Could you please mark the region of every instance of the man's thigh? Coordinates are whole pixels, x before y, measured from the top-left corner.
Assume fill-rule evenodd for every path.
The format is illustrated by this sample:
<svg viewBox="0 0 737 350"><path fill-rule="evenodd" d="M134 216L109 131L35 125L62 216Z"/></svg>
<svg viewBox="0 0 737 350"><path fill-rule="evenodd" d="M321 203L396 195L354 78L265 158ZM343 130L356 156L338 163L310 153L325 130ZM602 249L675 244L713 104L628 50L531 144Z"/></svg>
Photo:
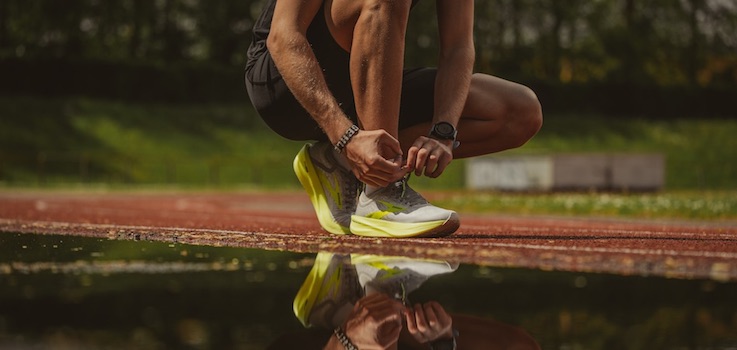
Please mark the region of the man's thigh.
<svg viewBox="0 0 737 350"><path fill-rule="evenodd" d="M429 123L432 121L434 112L434 102L435 82L437 71L435 68L414 68L405 70L403 75L402 92L400 105L399 130L407 128L418 124Z"/></svg>
<svg viewBox="0 0 737 350"><path fill-rule="evenodd" d="M320 140L326 138L315 121L296 99L287 86L268 52L265 52L246 73L245 82L248 94L253 106L266 124L279 135L292 140Z"/></svg>

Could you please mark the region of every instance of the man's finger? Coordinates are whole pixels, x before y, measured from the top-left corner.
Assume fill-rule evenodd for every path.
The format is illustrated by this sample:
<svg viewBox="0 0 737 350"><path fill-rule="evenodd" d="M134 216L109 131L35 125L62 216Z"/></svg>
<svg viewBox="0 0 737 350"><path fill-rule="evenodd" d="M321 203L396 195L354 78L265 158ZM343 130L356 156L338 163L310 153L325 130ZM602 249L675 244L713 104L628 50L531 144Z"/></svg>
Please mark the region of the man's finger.
<svg viewBox="0 0 737 350"><path fill-rule="evenodd" d="M377 157L370 159L367 164L371 170L377 171L376 170L389 174L395 174L401 171L401 161L399 164L391 160L386 159L378 155Z"/></svg>
<svg viewBox="0 0 737 350"><path fill-rule="evenodd" d="M395 155L403 155L399 141L388 133L384 131L384 132L381 139L383 146L388 147L391 152L393 152L391 159Z"/></svg>
<svg viewBox="0 0 737 350"><path fill-rule="evenodd" d="M430 154L426 163L424 172L425 176L431 177L431 174L436 170L438 163L438 156L435 154Z"/></svg>
<svg viewBox="0 0 737 350"><path fill-rule="evenodd" d="M413 335L418 334L418 330L416 324L416 320L414 311L411 309L405 309L403 313L404 313L408 332Z"/></svg>
<svg viewBox="0 0 737 350"><path fill-rule="evenodd" d="M428 327L427 323L425 318L424 311L421 305L417 304L414 308L414 312L416 321L416 325L418 330L420 333L424 333L427 331Z"/></svg>
<svg viewBox="0 0 737 350"><path fill-rule="evenodd" d="M439 303L435 302L429 302L430 306L433 310L434 312L437 317L438 321L445 325L449 324L452 322L452 318L450 316L443 308Z"/></svg>
<svg viewBox="0 0 737 350"><path fill-rule="evenodd" d="M447 167L451 162L452 158L445 156L447 157L443 157L438 161L437 166L437 168L429 175L428 176L432 178L436 178L442 174Z"/></svg>
<svg viewBox="0 0 737 350"><path fill-rule="evenodd" d="M438 325L438 319L431 305L427 304L423 306L426 321L430 329L435 329Z"/></svg>
<svg viewBox="0 0 737 350"><path fill-rule="evenodd" d="M425 167L428 155L429 155L429 151L424 148L419 149L419 150L417 154L417 158L415 166L415 175L420 176L421 176Z"/></svg>
<svg viewBox="0 0 737 350"><path fill-rule="evenodd" d="M419 149L419 147L413 145L408 151L407 158L405 165L406 168L410 171L414 170L415 162L417 158L417 153Z"/></svg>

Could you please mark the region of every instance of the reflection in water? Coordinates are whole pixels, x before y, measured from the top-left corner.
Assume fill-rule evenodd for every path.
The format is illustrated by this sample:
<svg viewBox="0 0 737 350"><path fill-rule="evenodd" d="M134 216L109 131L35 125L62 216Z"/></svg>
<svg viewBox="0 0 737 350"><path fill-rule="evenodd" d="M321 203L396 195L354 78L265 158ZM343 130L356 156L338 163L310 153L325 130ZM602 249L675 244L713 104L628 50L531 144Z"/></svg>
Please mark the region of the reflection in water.
<svg viewBox="0 0 737 350"><path fill-rule="evenodd" d="M459 345L476 332L492 340L494 345L504 345L501 341L526 338L525 332L509 325L520 326L546 350L590 349L595 350L683 350L688 349L737 350L737 283L709 280L692 280L506 268L425 261L412 273L401 269L412 265L410 260L352 256L350 261L338 258L335 265L350 274L355 268L356 294L348 287L322 288L326 276L343 276L318 267L331 265L333 258L313 254L140 241L124 241L68 236L0 233L0 349L146 349L275 349L289 339L302 343L286 349L305 349L309 341L322 347L332 335L333 318L340 320L342 300L361 300L365 290L382 292L389 300L406 299L410 305L435 301L452 317L452 328L459 330ZM310 275L315 289L326 293L312 300L337 300L335 308L311 306L312 310L337 310L333 312L299 311L303 302L297 303L297 314L308 324L323 322L331 327L305 327L293 311L293 300L310 300L300 288ZM401 279L405 281L404 290L387 281ZM329 290L345 292L343 296L325 296Z"/></svg>
<svg viewBox="0 0 737 350"><path fill-rule="evenodd" d="M294 299L293 306L294 313L303 325L312 330L284 335L271 345L270 349L302 348L307 349L350 349L355 348L414 349L492 349L540 349L538 345L531 336L521 329L489 319L449 312L437 301L429 300L413 303L410 299L411 293L417 290L431 277L456 271L459 265L445 261L355 254L343 255L322 252L318 254L314 264Z"/></svg>

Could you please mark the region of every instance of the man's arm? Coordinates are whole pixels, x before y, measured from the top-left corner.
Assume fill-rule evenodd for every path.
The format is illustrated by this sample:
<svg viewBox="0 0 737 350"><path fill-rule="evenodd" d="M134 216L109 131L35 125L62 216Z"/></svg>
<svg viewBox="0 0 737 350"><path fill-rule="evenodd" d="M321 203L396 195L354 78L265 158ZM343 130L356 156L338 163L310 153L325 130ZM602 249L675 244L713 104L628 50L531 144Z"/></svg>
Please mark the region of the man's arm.
<svg viewBox="0 0 737 350"><path fill-rule="evenodd" d="M343 134L353 123L343 112L328 87L319 64L306 37L307 30L315 15L323 4L323 0L307 0L293 1L277 1L267 44L269 51L285 82L295 97L315 120L325 133L333 144L337 143Z"/></svg>
<svg viewBox="0 0 737 350"><path fill-rule="evenodd" d="M463 110L469 91L471 78L475 57L475 52L473 40L474 0L437 0L437 6L440 46L438 69L435 90L435 112L433 118L433 123L445 121L457 126Z"/></svg>
<svg viewBox="0 0 737 350"><path fill-rule="evenodd" d="M469 92L472 72L475 56L473 37L474 0L437 0L437 8L440 45L438 68L435 85L433 124L442 121L447 122L457 127ZM422 136L415 141L408 151L407 166L415 170L416 175L425 175L431 177L438 177L453 159L452 141L440 140Z"/></svg>
<svg viewBox="0 0 737 350"><path fill-rule="evenodd" d="M290 91L323 130L332 144L336 144L353 123L345 114L328 87L319 64L306 37L306 32L315 15L323 4L322 0L277 1L267 45L273 59ZM352 171L358 179L370 185L383 187L396 180L404 174L400 162L384 159L383 154L401 154L401 149L398 141L384 130L362 131L355 135L345 148L345 154L352 167Z"/></svg>

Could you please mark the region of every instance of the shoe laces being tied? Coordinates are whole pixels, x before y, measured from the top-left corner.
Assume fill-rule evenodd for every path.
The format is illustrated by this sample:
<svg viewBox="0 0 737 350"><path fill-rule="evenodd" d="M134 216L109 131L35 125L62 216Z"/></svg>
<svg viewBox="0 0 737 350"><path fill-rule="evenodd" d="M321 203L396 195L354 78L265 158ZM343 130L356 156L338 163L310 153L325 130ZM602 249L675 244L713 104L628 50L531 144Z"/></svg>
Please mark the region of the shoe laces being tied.
<svg viewBox="0 0 737 350"><path fill-rule="evenodd" d="M410 269L404 268L400 269L395 267L390 270L380 270L374 280L370 281L368 284L372 289L386 294L401 302L406 306L412 305L408 297L411 292L418 289L429 277Z"/></svg>
<svg viewBox="0 0 737 350"><path fill-rule="evenodd" d="M411 206L427 204L427 200L409 186L408 182L411 175L409 173L394 183L387 186L388 189L393 198L397 198L398 201L404 204Z"/></svg>

